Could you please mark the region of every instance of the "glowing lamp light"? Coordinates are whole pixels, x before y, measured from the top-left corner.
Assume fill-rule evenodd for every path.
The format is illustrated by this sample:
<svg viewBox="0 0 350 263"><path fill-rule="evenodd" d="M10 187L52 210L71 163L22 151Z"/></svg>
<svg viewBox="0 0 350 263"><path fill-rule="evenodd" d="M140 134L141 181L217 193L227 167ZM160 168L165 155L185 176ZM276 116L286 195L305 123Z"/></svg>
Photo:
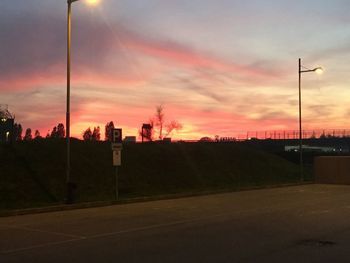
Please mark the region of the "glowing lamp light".
<svg viewBox="0 0 350 263"><path fill-rule="evenodd" d="M324 71L322 67L317 67L319 68L315 68L315 72L318 74L322 74Z"/></svg>
<svg viewBox="0 0 350 263"><path fill-rule="evenodd" d="M92 6L96 5L101 1L99 0L86 0L86 2L88 5L92 5Z"/></svg>

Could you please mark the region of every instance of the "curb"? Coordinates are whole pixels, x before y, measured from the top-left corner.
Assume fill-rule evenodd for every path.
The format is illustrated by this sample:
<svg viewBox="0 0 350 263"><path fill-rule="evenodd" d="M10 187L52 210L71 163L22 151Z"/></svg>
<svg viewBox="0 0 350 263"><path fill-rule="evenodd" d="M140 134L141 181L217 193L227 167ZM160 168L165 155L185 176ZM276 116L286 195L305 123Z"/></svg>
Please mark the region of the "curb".
<svg viewBox="0 0 350 263"><path fill-rule="evenodd" d="M190 192L171 194L130 198L111 201L103 201L89 202L73 204L65 204L43 207L23 209L10 210L6 211L0 211L0 217L5 217L26 215L53 212L65 211L91 208L111 206L145 202L149 202L153 201L175 199L191 197L200 196L219 194L235 192L256 190L271 189L275 188L297 186L314 184L314 182L300 182L298 183L293 183L272 185L260 186L245 187L236 189L229 189L209 190L194 192Z"/></svg>

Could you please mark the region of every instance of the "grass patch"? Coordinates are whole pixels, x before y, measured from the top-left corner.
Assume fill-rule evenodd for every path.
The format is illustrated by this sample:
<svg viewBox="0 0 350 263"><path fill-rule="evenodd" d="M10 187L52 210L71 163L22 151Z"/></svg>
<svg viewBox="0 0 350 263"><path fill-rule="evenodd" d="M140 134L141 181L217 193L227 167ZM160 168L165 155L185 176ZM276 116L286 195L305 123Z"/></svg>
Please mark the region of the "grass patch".
<svg viewBox="0 0 350 263"><path fill-rule="evenodd" d="M143 144L127 144L123 146L122 157L122 166L119 170L119 177L120 197L124 198L207 190L226 189L239 189L243 187L268 185L295 182L299 180L298 166L277 156L242 146L236 143L147 143ZM64 140L36 140L28 142L19 142L11 146L5 145L0 145L0 181L0 210L31 207L54 204L63 202L66 190L65 181L66 149ZM114 196L115 176L115 170L112 164L112 153L108 142L85 142L77 140L71 140L71 180L77 184L77 202L113 200Z"/></svg>

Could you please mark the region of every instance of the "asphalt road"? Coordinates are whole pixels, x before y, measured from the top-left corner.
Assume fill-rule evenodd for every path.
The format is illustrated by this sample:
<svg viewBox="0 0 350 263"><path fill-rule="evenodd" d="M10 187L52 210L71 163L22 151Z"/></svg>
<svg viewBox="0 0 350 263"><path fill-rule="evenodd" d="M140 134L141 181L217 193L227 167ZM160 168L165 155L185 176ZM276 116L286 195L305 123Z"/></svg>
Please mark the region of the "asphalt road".
<svg viewBox="0 0 350 263"><path fill-rule="evenodd" d="M107 207L0 218L0 263L21 262L147 262L297 262L350 262L350 186L320 185L305 185L290 187L249 191L167 200L111 206Z"/></svg>

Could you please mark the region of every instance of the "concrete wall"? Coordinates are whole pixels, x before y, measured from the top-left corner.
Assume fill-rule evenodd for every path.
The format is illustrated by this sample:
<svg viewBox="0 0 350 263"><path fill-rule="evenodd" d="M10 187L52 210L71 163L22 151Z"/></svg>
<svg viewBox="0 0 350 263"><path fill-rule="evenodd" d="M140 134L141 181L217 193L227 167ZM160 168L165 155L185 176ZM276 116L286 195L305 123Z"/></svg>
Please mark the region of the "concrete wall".
<svg viewBox="0 0 350 263"><path fill-rule="evenodd" d="M316 157L314 163L314 174L316 183L337 184L350 184L350 156L323 156L319 157Z"/></svg>

